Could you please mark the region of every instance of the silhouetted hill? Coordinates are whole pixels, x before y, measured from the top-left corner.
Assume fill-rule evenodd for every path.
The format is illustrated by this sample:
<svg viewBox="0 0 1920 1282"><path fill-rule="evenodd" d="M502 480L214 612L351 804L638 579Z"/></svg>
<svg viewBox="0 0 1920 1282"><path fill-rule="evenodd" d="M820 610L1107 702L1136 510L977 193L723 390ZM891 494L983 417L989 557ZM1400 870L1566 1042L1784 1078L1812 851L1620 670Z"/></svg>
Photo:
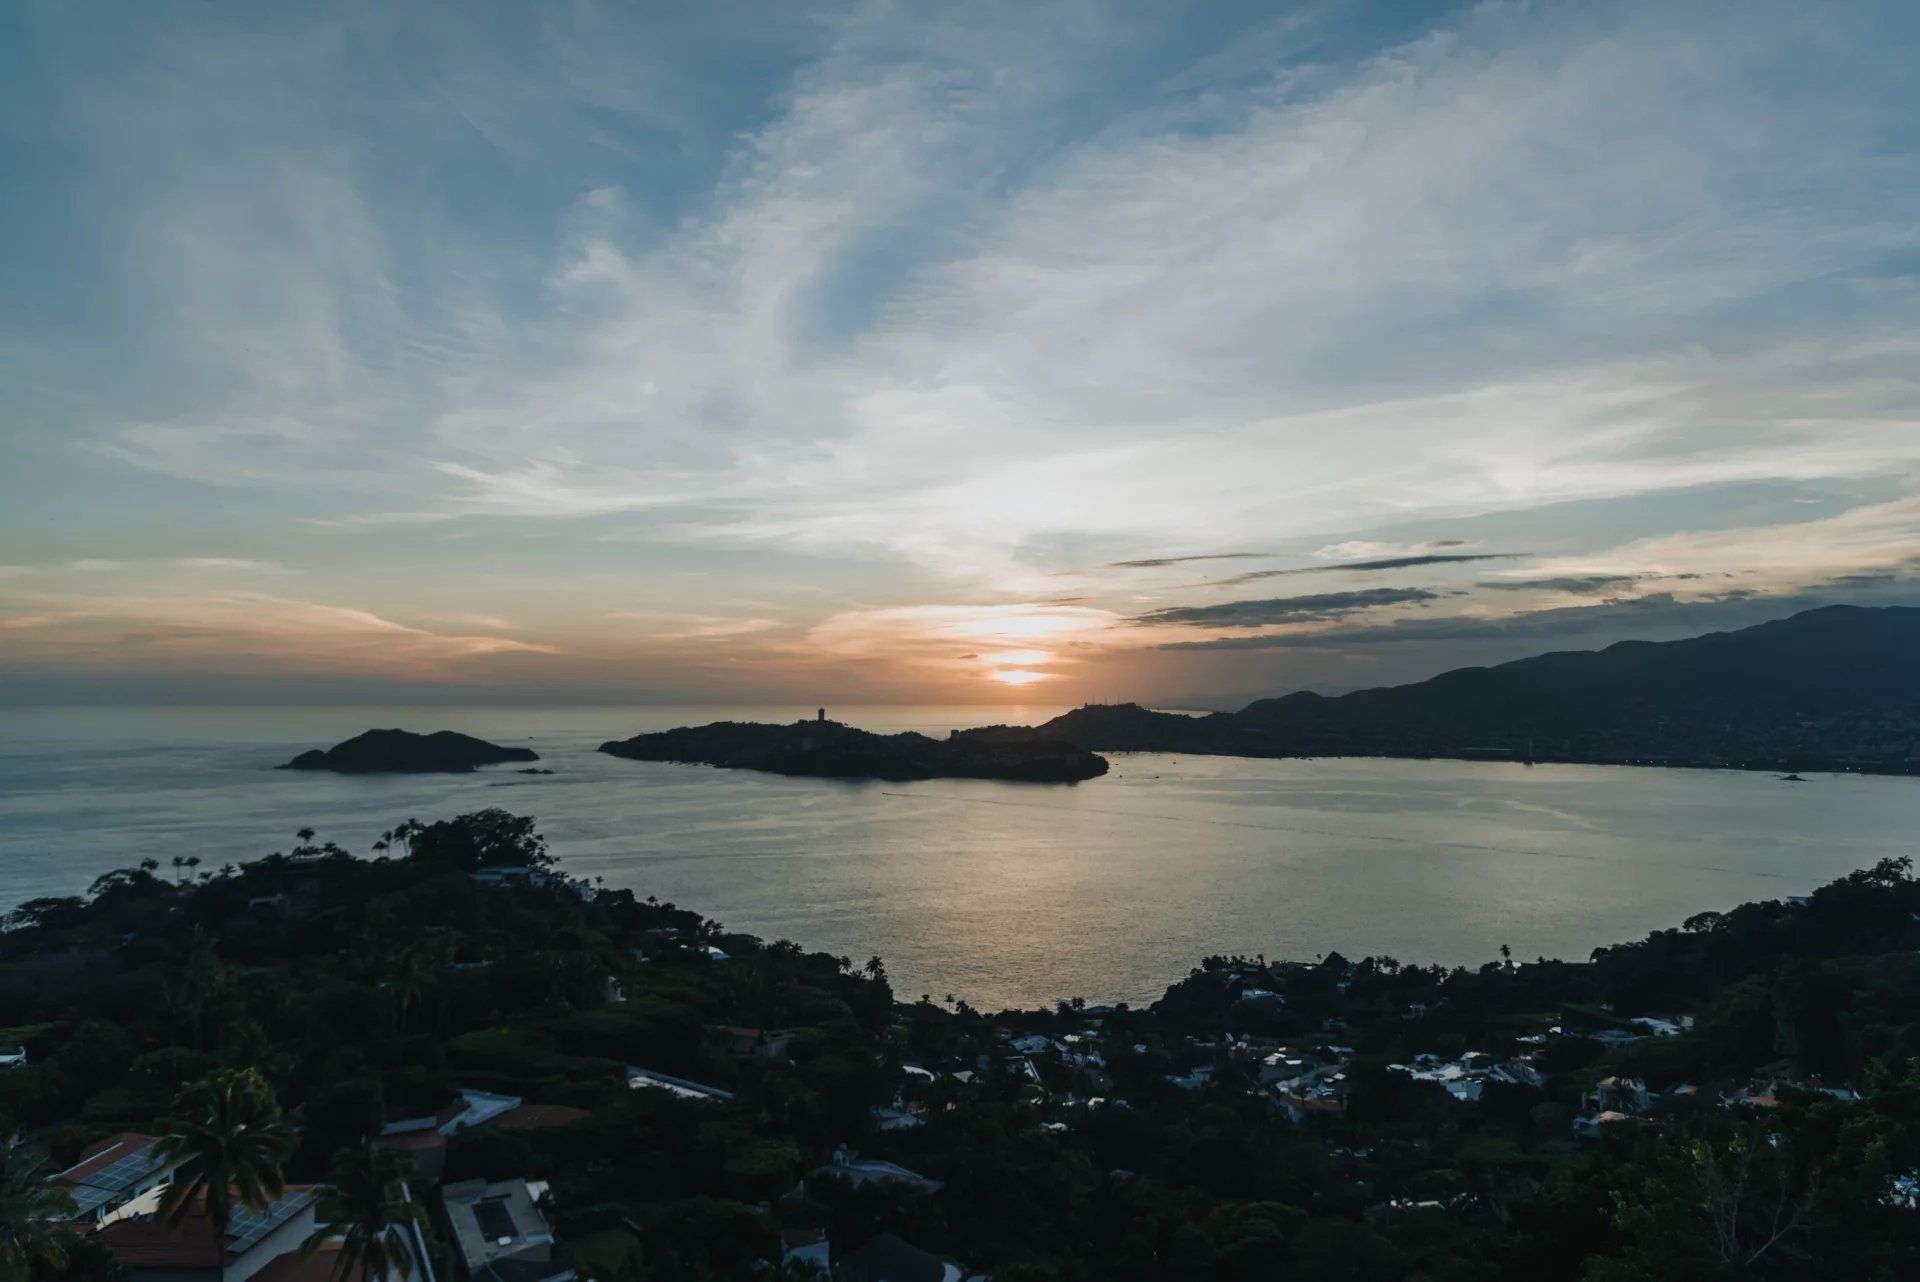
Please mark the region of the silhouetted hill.
<svg viewBox="0 0 1920 1282"><path fill-rule="evenodd" d="M1920 771L1920 608L1832 606L1745 629L1671 642L1625 641L1599 651L1551 653L1495 666L1454 670L1416 684L1363 690L1333 698L1305 692L1254 702L1240 712L1189 718L1128 705L1083 707L1038 727L1036 733L1098 750L1147 750L1258 756L1339 755L1441 756L1826 770Z"/></svg>
<svg viewBox="0 0 1920 1282"><path fill-rule="evenodd" d="M279 768L298 770L328 770L343 773L468 773L478 766L506 762L536 762L539 756L529 749L502 747L474 737L447 730L424 735L397 729L374 729L325 750L308 750Z"/></svg>
<svg viewBox="0 0 1920 1282"><path fill-rule="evenodd" d="M831 721L815 720L782 725L725 722L634 736L628 740L603 743L600 752L636 760L695 763L792 775L903 781L938 778L984 778L1033 782L1074 782L1106 773L1108 762L1091 752L1029 730L1000 727L952 733L945 741L914 733L880 735Z"/></svg>

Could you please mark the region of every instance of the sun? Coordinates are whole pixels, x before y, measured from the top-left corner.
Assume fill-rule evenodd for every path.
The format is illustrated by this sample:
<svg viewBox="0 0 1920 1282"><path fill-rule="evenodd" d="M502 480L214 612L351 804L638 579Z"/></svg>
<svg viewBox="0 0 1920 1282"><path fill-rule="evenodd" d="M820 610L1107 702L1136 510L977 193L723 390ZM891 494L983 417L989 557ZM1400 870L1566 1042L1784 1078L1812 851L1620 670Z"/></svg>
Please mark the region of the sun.
<svg viewBox="0 0 1920 1282"><path fill-rule="evenodd" d="M989 674L991 680L1014 686L1023 686L1058 678L1058 674L1022 669L999 669Z"/></svg>

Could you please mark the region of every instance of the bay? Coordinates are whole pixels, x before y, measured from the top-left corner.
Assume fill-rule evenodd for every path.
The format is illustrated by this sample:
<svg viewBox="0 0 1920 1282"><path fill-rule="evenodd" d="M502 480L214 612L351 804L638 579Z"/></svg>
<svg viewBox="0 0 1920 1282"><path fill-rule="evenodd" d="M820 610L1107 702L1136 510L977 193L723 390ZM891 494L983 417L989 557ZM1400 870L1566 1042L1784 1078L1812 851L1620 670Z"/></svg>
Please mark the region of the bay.
<svg viewBox="0 0 1920 1282"><path fill-rule="evenodd" d="M1507 944L1517 957L1574 956L1749 899L1792 896L1887 856L1912 854L1920 821L1920 779L1819 775L1795 785L1758 773L1476 762L1345 759L1278 761L1115 753L1109 776L1073 786L946 780L907 784L809 780L615 759L593 751L605 739L717 719L792 720L812 708L223 708L11 709L0 715L0 908L38 896L80 893L98 873L149 858L199 857L202 871L290 846L302 825L363 854L382 830L409 816L429 820L491 805L536 815L566 871L690 906L736 929L853 957L883 956L903 997L955 995L988 1009L1080 996L1090 1002L1150 1000L1208 953L1392 955L1404 961L1478 965ZM343 776L275 771L272 765L375 725L457 730L537 750L554 775L527 776L503 766L465 776ZM1060 708L838 707L840 720L883 731L1042 721Z"/></svg>

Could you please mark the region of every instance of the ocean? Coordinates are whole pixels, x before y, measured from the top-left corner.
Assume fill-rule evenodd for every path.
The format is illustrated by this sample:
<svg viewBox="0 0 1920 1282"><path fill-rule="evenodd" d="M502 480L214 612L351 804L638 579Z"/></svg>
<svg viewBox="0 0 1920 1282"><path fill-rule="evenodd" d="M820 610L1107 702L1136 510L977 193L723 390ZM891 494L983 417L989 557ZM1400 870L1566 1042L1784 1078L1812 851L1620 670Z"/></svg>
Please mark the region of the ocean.
<svg viewBox="0 0 1920 1282"><path fill-rule="evenodd" d="M1478 965L1508 944L1517 958L1571 957L1749 899L1792 896L1890 855L1914 854L1920 823L1920 779L1817 775L1798 785L1759 773L1477 762L1338 759L1275 761L1116 753L1109 776L1072 786L945 780L906 784L810 780L614 759L593 751L602 740L709 720L794 720L813 708L210 708L10 709L0 713L0 910L34 897L82 893L97 874L149 858L199 857L201 871L290 847L302 826L360 853L394 823L496 806L536 816L566 871L694 908L736 929L854 958L882 956L903 998L957 996L988 1010L1080 996L1091 1003L1150 1000L1209 953L1391 955L1405 962ZM373 726L457 730L537 750L554 775L524 776L505 766L465 776L333 776L270 767ZM838 719L885 732L1044 720L1060 708L836 707Z"/></svg>

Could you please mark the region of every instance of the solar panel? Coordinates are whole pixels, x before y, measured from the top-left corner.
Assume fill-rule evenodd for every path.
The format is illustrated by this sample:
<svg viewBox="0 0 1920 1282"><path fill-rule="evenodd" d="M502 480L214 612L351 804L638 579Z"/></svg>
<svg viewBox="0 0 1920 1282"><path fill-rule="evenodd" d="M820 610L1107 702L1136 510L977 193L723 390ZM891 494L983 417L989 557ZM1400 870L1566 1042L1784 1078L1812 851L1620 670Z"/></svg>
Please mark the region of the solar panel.
<svg viewBox="0 0 1920 1282"><path fill-rule="evenodd" d="M86 1185L117 1192L127 1189L154 1173L161 1165L152 1145L121 1158L99 1171L85 1177L82 1182Z"/></svg>
<svg viewBox="0 0 1920 1282"><path fill-rule="evenodd" d="M269 1205L264 1212L242 1207L237 1209L228 1227L229 1250L236 1254L243 1253L255 1245L271 1231L289 1219L311 1199L311 1190L303 1190L287 1195Z"/></svg>
<svg viewBox="0 0 1920 1282"><path fill-rule="evenodd" d="M107 1190L79 1184L72 1189L76 1217L88 1216L115 1200L115 1195Z"/></svg>

